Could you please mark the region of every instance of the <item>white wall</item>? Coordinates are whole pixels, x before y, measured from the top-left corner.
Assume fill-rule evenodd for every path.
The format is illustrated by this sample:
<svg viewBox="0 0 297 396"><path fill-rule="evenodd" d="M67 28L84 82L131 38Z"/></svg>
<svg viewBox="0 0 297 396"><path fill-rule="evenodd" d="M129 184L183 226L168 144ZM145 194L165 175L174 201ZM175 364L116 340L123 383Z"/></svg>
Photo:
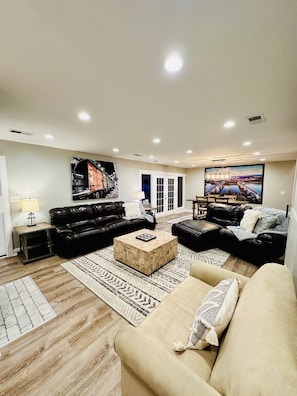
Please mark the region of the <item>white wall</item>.
<svg viewBox="0 0 297 396"><path fill-rule="evenodd" d="M151 164L138 161L130 161L88 153L82 153L46 147L27 144L4 141L0 141L0 154L6 157L9 191L10 198L15 197L19 197L20 201L15 203L11 202L10 207L12 226L22 225L26 224L26 220L27 214L21 212L21 202L23 198L33 197L39 200L40 211L36 213L36 222L49 221L49 209L56 207L79 204L79 201L72 201L72 191L70 157L79 157L95 159L106 161L115 162L117 167L119 180L119 197L115 200L129 200L134 198L134 193L140 188L139 169L154 170L164 172L173 172L180 173L182 169L174 167L169 167L156 164ZM99 200L93 200L91 202L101 201Z"/></svg>
<svg viewBox="0 0 297 396"><path fill-rule="evenodd" d="M275 162L265 163L263 191L263 200L262 204L263 206L286 210L286 205L291 204L293 191L294 177L296 162L294 161L285 161L281 162ZM204 195L204 168L196 168L187 170L186 198L192 199L197 195ZM191 208L191 203L187 201L187 208Z"/></svg>

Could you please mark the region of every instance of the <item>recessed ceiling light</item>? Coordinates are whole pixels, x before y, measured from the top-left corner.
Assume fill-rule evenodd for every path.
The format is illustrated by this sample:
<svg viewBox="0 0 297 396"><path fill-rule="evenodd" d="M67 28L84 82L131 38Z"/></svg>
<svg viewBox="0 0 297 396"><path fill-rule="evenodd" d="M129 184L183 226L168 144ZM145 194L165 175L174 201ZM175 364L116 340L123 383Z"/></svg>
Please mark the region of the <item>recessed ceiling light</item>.
<svg viewBox="0 0 297 396"><path fill-rule="evenodd" d="M152 155L149 156L150 159L154 159L154 156Z"/></svg>
<svg viewBox="0 0 297 396"><path fill-rule="evenodd" d="M266 160L266 158L262 158L259 160L264 161Z"/></svg>
<svg viewBox="0 0 297 396"><path fill-rule="evenodd" d="M174 163L177 164L180 162L177 160L175 160Z"/></svg>
<svg viewBox="0 0 297 396"><path fill-rule="evenodd" d="M251 141L246 141L242 144L245 146L248 146L252 144Z"/></svg>
<svg viewBox="0 0 297 396"><path fill-rule="evenodd" d="M174 73L180 70L183 66L183 61L180 56L176 54L171 54L173 55L168 56L164 64L164 67L166 71L170 73Z"/></svg>
<svg viewBox="0 0 297 396"><path fill-rule="evenodd" d="M194 167L197 165L193 164L190 166Z"/></svg>
<svg viewBox="0 0 297 396"><path fill-rule="evenodd" d="M260 155L260 152L254 152L255 157L256 156Z"/></svg>
<svg viewBox="0 0 297 396"><path fill-rule="evenodd" d="M47 134L46 133L45 138L49 140L53 140L54 139L53 135L49 134Z"/></svg>
<svg viewBox="0 0 297 396"><path fill-rule="evenodd" d="M187 154L191 154L192 152L192 150L187 150L186 152Z"/></svg>
<svg viewBox="0 0 297 396"><path fill-rule="evenodd" d="M90 119L90 115L88 113L84 112L80 112L78 115L79 119L83 121L89 121Z"/></svg>
<svg viewBox="0 0 297 396"><path fill-rule="evenodd" d="M231 128L235 126L235 122L231 120L229 120L225 122L223 126L225 128Z"/></svg>
<svg viewBox="0 0 297 396"><path fill-rule="evenodd" d="M160 143L161 140L158 138L154 138L153 141L153 143L157 144Z"/></svg>
<svg viewBox="0 0 297 396"><path fill-rule="evenodd" d="M117 148L113 148L112 152L113 150L113 152L118 153L119 151L119 149Z"/></svg>

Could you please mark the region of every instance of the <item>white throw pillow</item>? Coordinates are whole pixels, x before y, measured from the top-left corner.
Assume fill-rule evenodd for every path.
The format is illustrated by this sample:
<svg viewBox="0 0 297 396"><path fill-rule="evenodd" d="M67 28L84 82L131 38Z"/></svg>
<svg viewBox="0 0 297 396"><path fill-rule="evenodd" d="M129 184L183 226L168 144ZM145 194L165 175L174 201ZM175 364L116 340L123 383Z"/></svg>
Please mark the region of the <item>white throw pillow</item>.
<svg viewBox="0 0 297 396"><path fill-rule="evenodd" d="M209 345L219 346L218 339L228 325L231 319L237 303L240 287L239 281L235 278L229 278L222 281L207 294L198 310L196 312L190 331L187 344L185 345L179 341L175 342L173 345L173 350L180 352L189 349L203 349Z"/></svg>
<svg viewBox="0 0 297 396"><path fill-rule="evenodd" d="M250 232L252 233L257 222L261 214L259 211L251 209L247 209L244 213L244 215L240 223L240 227L245 229L245 230Z"/></svg>
<svg viewBox="0 0 297 396"><path fill-rule="evenodd" d="M125 212L125 216L126 218L135 217L141 216L141 212L140 205L139 201L132 201L134 202L130 202L124 203Z"/></svg>

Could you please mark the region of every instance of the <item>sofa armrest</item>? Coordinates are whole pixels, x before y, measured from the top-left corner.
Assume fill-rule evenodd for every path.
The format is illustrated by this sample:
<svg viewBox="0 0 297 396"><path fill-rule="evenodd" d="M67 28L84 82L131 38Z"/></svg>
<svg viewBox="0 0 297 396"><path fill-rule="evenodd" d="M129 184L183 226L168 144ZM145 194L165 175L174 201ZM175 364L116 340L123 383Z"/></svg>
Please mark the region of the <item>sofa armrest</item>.
<svg viewBox="0 0 297 396"><path fill-rule="evenodd" d="M243 286L248 282L250 278L216 266L212 265L199 261L194 261L191 266L190 273L191 276L195 277L212 286L216 286L221 280L226 279L231 277L235 277L240 280L240 281Z"/></svg>
<svg viewBox="0 0 297 396"><path fill-rule="evenodd" d="M115 339L115 349L124 364L144 383L152 390L152 394L162 395L179 396L183 395L192 396L202 395L205 396L222 396L216 390L192 371L186 367L177 358L151 338L145 335L141 330L128 325L121 328Z"/></svg>
<svg viewBox="0 0 297 396"><path fill-rule="evenodd" d="M284 243L286 242L286 235L279 234L274 232L269 232L269 230L258 234L257 239L261 240L264 242L273 243L277 242Z"/></svg>

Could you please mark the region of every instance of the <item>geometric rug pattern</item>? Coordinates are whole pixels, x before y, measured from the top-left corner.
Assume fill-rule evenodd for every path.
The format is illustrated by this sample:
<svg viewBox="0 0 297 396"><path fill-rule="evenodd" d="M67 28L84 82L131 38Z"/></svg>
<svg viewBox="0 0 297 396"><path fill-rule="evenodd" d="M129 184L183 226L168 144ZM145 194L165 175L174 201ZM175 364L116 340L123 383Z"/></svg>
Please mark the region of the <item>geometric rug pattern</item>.
<svg viewBox="0 0 297 396"><path fill-rule="evenodd" d="M0 347L5 345L48 321L56 316L54 311L30 275L28 276L0 286Z"/></svg>
<svg viewBox="0 0 297 396"><path fill-rule="evenodd" d="M139 325L149 313L153 311L166 296L172 292L189 274L191 263L195 260L200 260L216 266L222 267L230 255L219 249L211 249L201 252L195 252L178 243L178 252L177 257L150 275L148 276L114 259L113 250L113 246L111 246L61 264L64 269L65 269L106 303L128 321L135 326Z"/></svg>

